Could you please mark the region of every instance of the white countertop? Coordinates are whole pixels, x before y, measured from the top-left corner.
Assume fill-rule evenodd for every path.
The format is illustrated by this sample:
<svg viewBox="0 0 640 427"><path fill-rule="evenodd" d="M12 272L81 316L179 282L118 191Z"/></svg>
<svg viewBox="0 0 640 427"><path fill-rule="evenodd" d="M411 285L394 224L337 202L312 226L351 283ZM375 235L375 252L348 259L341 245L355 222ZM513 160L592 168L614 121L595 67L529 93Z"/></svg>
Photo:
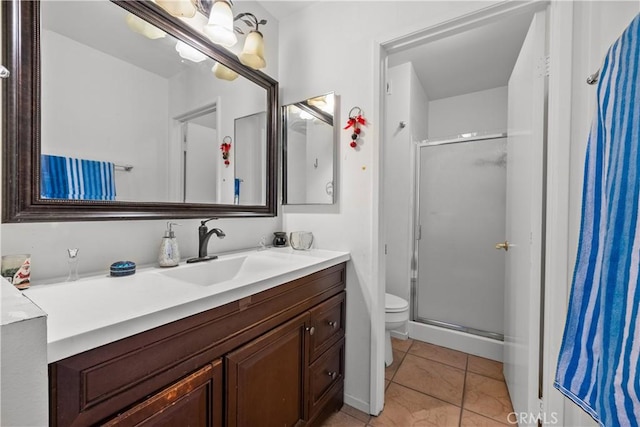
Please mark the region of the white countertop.
<svg viewBox="0 0 640 427"><path fill-rule="evenodd" d="M48 315L47 334L48 363L54 362L82 352L243 298L349 260L349 253L314 249L307 251L296 251L289 248L272 248L262 251L253 250L220 256L219 260L215 260L169 268L151 268L139 269L134 275L125 277L96 276L69 282L33 286L22 292ZM238 273L216 284L204 286L174 278L186 272L187 276L198 268L214 268L225 263L241 265Z"/></svg>

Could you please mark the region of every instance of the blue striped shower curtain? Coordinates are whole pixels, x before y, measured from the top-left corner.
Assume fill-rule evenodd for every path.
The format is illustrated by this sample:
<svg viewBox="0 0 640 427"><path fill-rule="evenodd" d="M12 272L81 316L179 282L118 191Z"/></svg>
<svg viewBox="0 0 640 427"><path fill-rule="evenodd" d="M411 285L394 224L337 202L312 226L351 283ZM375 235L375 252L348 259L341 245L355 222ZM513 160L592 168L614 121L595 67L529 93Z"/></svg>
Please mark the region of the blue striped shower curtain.
<svg viewBox="0 0 640 427"><path fill-rule="evenodd" d="M597 90L597 116L593 123L588 141L584 180L580 238L567 317L554 386L586 411L603 426L639 426L640 422L640 219L639 211L640 193L640 84L639 63L640 16L639 14L609 50L601 69Z"/></svg>

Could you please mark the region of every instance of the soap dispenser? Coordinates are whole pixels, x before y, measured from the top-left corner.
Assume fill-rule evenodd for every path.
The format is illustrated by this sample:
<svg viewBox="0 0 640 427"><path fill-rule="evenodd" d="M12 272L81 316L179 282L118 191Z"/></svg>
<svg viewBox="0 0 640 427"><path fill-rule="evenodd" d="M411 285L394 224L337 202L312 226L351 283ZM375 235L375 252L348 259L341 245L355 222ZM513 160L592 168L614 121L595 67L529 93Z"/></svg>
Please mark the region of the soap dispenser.
<svg viewBox="0 0 640 427"><path fill-rule="evenodd" d="M174 231L172 230L172 226L181 224L171 222L167 222L167 229L163 238L162 239L158 259L159 265L162 267L169 267L178 266L180 259L180 254L177 240Z"/></svg>

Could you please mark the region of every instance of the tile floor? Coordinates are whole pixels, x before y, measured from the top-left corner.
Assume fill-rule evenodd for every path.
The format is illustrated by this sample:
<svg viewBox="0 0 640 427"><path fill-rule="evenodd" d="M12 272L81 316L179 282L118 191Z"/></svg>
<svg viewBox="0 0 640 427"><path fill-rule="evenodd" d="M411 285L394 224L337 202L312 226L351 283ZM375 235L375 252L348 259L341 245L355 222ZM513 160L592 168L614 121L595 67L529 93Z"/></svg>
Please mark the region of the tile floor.
<svg viewBox="0 0 640 427"><path fill-rule="evenodd" d="M334 414L324 423L322 427L365 427L390 426L405 427L414 426L467 427L476 426L481 427L510 425L508 421L508 414L513 410L502 372L502 363L497 362L416 340L408 340L404 341L392 339L394 358L394 363L385 371L386 385L384 409L378 417L370 416L346 405L338 412Z"/></svg>

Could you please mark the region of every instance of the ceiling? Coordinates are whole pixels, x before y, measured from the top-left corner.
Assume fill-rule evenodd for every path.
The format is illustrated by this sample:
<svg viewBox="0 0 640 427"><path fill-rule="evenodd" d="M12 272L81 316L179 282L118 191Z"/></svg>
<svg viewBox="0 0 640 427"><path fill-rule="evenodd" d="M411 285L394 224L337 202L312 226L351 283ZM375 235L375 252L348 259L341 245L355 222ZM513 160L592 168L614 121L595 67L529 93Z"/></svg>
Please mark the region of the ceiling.
<svg viewBox="0 0 640 427"><path fill-rule="evenodd" d="M499 87L506 86L529 27L533 13L523 13L487 25L414 47L389 55L389 67L411 62L430 101Z"/></svg>

